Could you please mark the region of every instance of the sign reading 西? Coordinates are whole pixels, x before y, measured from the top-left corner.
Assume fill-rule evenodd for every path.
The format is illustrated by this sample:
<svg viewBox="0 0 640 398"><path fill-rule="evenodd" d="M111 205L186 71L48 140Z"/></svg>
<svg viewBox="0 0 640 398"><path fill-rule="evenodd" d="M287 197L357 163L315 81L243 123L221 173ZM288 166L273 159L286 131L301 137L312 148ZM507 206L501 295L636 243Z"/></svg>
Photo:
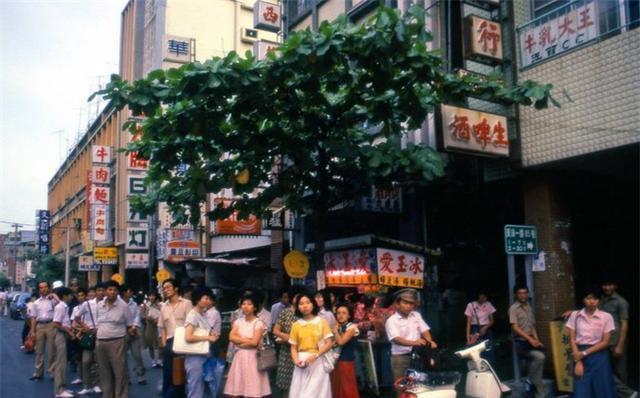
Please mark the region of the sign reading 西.
<svg viewBox="0 0 640 398"><path fill-rule="evenodd" d="M505 252L508 254L538 254L537 231L535 226L531 225L504 225Z"/></svg>
<svg viewBox="0 0 640 398"><path fill-rule="evenodd" d="M507 118L503 116L449 105L441 105L440 116L442 136L442 143L445 150L452 150L490 156L509 156L509 140Z"/></svg>

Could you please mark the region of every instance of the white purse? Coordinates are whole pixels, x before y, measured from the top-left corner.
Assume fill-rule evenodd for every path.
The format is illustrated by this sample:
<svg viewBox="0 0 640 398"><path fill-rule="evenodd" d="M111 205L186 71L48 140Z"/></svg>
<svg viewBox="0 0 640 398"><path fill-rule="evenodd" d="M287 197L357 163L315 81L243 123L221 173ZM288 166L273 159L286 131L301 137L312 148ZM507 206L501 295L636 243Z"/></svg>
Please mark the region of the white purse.
<svg viewBox="0 0 640 398"><path fill-rule="evenodd" d="M177 354L190 355L206 355L209 353L210 345L210 341L202 341L194 343L188 343L185 339L186 328L183 326L179 326L175 328L173 344L173 352ZM199 328L194 329L194 336L207 336L209 333L205 329Z"/></svg>

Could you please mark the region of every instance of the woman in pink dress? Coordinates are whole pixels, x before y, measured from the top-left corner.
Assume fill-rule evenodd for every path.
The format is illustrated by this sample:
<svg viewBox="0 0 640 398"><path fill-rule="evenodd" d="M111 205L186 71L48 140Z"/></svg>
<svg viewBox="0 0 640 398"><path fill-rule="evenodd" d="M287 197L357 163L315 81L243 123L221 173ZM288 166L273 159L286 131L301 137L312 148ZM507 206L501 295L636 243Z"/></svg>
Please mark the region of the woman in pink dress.
<svg viewBox="0 0 640 398"><path fill-rule="evenodd" d="M244 316L234 321L229 339L237 348L228 376L224 391L225 397L235 397L258 398L267 397L271 395L268 373L258 371L257 354L257 349L263 334L267 329L266 325L256 317L259 310L259 303L254 294L243 296L241 303L241 310Z"/></svg>

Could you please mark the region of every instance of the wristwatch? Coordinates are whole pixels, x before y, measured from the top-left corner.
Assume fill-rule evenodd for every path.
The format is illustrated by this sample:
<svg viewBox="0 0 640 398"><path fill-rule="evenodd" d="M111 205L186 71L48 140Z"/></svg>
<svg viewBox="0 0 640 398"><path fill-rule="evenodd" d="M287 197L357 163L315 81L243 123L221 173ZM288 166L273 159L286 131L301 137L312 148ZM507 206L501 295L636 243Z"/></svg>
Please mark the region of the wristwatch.
<svg viewBox="0 0 640 398"><path fill-rule="evenodd" d="M587 356L587 352L586 351L582 351L581 354L584 356L582 357L586 357Z"/></svg>

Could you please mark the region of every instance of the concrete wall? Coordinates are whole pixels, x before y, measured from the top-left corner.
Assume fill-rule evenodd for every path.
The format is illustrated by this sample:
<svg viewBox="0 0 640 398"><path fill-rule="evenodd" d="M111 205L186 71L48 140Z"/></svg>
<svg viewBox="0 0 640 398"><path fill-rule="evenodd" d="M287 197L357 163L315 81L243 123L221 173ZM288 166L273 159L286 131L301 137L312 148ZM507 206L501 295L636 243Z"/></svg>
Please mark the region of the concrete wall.
<svg viewBox="0 0 640 398"><path fill-rule="evenodd" d="M521 107L522 166L532 166L629 144L640 142L640 59L640 29L636 29L586 46L519 73L519 81L530 79L553 84L555 96L563 102L563 107L539 111L531 108ZM514 5L517 27L529 21L529 0L515 0ZM574 102L568 102L562 94L565 89Z"/></svg>

